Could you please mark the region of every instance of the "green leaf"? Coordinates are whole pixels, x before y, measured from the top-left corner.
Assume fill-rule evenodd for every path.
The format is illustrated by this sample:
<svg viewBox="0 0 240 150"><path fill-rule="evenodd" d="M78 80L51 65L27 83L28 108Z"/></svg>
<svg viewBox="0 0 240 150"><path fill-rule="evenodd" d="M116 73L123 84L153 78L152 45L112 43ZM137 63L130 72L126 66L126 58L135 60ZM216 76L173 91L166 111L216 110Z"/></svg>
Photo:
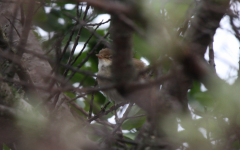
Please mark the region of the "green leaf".
<svg viewBox="0 0 240 150"><path fill-rule="evenodd" d="M137 117L139 118L129 119L127 120L123 123L122 128L124 130L130 130L135 128L139 128L143 125L146 120L146 117Z"/></svg>
<svg viewBox="0 0 240 150"><path fill-rule="evenodd" d="M129 132L131 133L125 133L123 134L125 138L127 138L133 140L134 140L138 133L137 132L133 133Z"/></svg>
<svg viewBox="0 0 240 150"><path fill-rule="evenodd" d="M98 92L96 92L94 96L94 102L96 102L98 106L99 105L104 105L106 103L106 99L104 95L102 93Z"/></svg>
<svg viewBox="0 0 240 150"><path fill-rule="evenodd" d="M151 58L155 58L156 55L157 57L157 55L154 50L154 48L151 48L151 46L146 40L141 38L138 36L134 34L133 39L133 48L134 52L135 52L142 56L147 57L145 58L149 61L153 59Z"/></svg>
<svg viewBox="0 0 240 150"><path fill-rule="evenodd" d="M188 94L189 103L192 107L198 111L204 112L204 107L206 106L208 110L208 111L212 109L214 105L214 100L212 96L213 95L209 93L209 91L202 92L201 89L201 83L197 81L195 81L193 82L193 86L189 93Z"/></svg>
<svg viewBox="0 0 240 150"><path fill-rule="evenodd" d="M87 117L79 110L73 106L71 105L73 104L69 104L74 111L79 115L85 118Z"/></svg>
<svg viewBox="0 0 240 150"><path fill-rule="evenodd" d="M240 144L239 140L238 140L234 142L233 145L234 149L239 149L240 148Z"/></svg>
<svg viewBox="0 0 240 150"><path fill-rule="evenodd" d="M142 115L143 113L144 115L144 112L141 108L136 105L133 105L128 115L128 117L133 116L137 114L140 114L140 110Z"/></svg>
<svg viewBox="0 0 240 150"><path fill-rule="evenodd" d="M170 2L166 4L165 7L166 10L168 14L168 18L170 19L170 23L176 26L177 26L184 21L186 13L189 7L190 3L183 3L181 4L173 2L172 3Z"/></svg>
<svg viewBox="0 0 240 150"><path fill-rule="evenodd" d="M193 94L201 92L200 86L201 88L201 83L197 81L194 80L193 83L193 85L189 93L190 96L195 95Z"/></svg>
<svg viewBox="0 0 240 150"><path fill-rule="evenodd" d="M70 92L64 92L65 95L71 98L77 97L76 96L76 95Z"/></svg>
<svg viewBox="0 0 240 150"><path fill-rule="evenodd" d="M36 22L43 22L47 21L47 16L45 11L43 7L41 7L34 16L33 21Z"/></svg>
<svg viewBox="0 0 240 150"><path fill-rule="evenodd" d="M8 146L3 143L3 150L11 150Z"/></svg>
<svg viewBox="0 0 240 150"><path fill-rule="evenodd" d="M195 129L191 129L180 131L178 134L178 136L182 141L196 144L197 146L197 144L200 145L198 144L202 145L199 143L203 143L205 144L210 142L205 138L204 137L202 133L198 130L197 131L195 127Z"/></svg>

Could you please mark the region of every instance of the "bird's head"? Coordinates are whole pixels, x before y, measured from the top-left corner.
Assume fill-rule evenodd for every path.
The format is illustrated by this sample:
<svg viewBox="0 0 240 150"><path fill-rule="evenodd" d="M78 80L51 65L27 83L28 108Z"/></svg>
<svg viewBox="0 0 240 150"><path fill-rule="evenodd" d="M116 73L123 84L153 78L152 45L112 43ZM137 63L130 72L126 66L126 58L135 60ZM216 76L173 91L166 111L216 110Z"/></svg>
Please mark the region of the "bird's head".
<svg viewBox="0 0 240 150"><path fill-rule="evenodd" d="M112 63L112 53L111 49L106 48L101 50L98 52L100 53L95 55L99 58L98 66L98 70L101 71L106 71L107 69L107 72L110 72L110 70ZM134 58L132 59L133 63L133 64L137 71L143 70L145 68L145 64L140 60Z"/></svg>
<svg viewBox="0 0 240 150"><path fill-rule="evenodd" d="M95 55L99 58L99 62L98 67L100 69L103 67L110 67L112 63L112 53L110 49L107 48L103 49L99 52L100 53Z"/></svg>

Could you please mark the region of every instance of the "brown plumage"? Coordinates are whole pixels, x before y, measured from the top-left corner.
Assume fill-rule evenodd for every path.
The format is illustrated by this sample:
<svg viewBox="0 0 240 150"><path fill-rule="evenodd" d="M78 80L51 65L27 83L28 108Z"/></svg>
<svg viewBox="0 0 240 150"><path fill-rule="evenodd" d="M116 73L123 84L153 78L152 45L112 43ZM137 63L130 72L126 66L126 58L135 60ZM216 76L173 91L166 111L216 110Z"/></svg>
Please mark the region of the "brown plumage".
<svg viewBox="0 0 240 150"><path fill-rule="evenodd" d="M112 57L112 51L109 49L107 48L100 50L99 54L95 55L99 58L98 67L98 72L97 74L101 76L107 77L111 77L111 73ZM112 90L103 91L104 95L106 95L110 101L120 102L126 100L115 90L117 89L110 89ZM143 69L145 68L145 64L140 60L133 58L133 60L132 60L135 67L138 72ZM111 82L106 80L102 80L98 79L98 83L100 87L103 86L105 86L111 84Z"/></svg>

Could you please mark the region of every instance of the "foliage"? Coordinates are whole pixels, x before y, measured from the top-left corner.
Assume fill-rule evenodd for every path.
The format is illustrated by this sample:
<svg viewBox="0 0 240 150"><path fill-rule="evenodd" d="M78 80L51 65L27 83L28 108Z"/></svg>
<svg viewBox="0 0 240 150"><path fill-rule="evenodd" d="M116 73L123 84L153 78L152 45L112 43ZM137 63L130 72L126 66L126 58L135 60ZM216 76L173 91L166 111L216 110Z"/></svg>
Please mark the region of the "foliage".
<svg viewBox="0 0 240 150"><path fill-rule="evenodd" d="M127 16L127 24L133 29L132 46L134 57L138 59L145 59L149 64L148 70L151 70L152 74L148 81L159 82L159 78L169 75L174 76L173 82L166 83L172 79L168 78L159 84L152 83L150 87L154 87L157 94L144 97L146 108L135 101L128 104L108 104L108 100L101 91L97 90L96 77L98 70L98 60L95 55L102 49L113 43L112 36L107 34L113 29L112 24L105 28L100 28L113 20L100 24L108 20L96 23L92 22L102 15L106 15L110 10L98 9L97 5L90 6L86 3L73 1L47 1L38 3L38 8L33 17L34 33L40 43L46 59L50 64L55 78L46 79L49 83L48 89L53 90L49 99L58 97L62 91L65 97L64 101L72 108L71 112L78 122L70 129L71 135L75 132L88 140L85 144L90 141L100 145L105 142L109 149L117 148L128 149L158 149L162 146L165 148L170 145L171 149L223 149L229 147L233 149L239 149L239 108L239 93L238 78L234 84L230 85L219 79L214 71L215 67L203 60L210 70L206 80L200 65L187 63L190 67L186 69L184 63L189 53L186 49L192 49L191 43L196 41L187 39L187 35L192 35L193 20L198 17L201 6L198 1L184 0L180 2L174 1L139 1L141 13ZM42 122L33 117L20 115L18 123L23 124L25 131L32 126L39 128L39 134L42 130L48 131ZM41 107L40 111L44 117L52 116L59 108L62 102L55 101L48 116ZM188 72L192 64L199 67L196 71L198 75ZM183 77L174 87L170 88L170 84ZM51 89L52 81L60 90ZM186 82L190 83L187 89L182 90ZM28 7L27 3L23 5L26 14ZM213 28L210 24L209 29L203 32L214 32L209 30ZM208 20L212 18L205 18L209 14L203 14L204 19ZM4 144L2 149L6 150L10 149ZM31 101L32 97L27 94L25 96ZM177 96L171 93L180 91ZM202 89L203 85L207 87L206 91ZM154 102L156 96L160 102ZM150 105L152 110L145 109ZM201 44L207 43L201 40ZM89 148L90 147L94 145L88 144ZM25 82L30 83L30 79ZM2 97L6 95L0 93ZM188 107L186 112L184 107Z"/></svg>

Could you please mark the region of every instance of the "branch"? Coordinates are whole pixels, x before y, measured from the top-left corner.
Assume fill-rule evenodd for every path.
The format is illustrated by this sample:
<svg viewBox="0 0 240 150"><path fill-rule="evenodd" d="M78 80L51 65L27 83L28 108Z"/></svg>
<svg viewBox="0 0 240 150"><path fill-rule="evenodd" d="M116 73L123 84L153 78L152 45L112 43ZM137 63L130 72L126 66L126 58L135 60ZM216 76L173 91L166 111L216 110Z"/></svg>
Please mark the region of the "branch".
<svg viewBox="0 0 240 150"><path fill-rule="evenodd" d="M94 116L87 121L91 122L92 122L92 121L97 119L103 116L104 115L106 115L111 112L118 109L120 107L125 105L126 103L127 102L123 102L115 105L110 108L109 110L105 111L105 110L107 106L110 102L108 102L99 113L95 116Z"/></svg>
<svg viewBox="0 0 240 150"><path fill-rule="evenodd" d="M125 118L127 119L125 120L129 119L133 119L141 117L145 117L147 115L145 114L141 114L143 115L138 115Z"/></svg>
<svg viewBox="0 0 240 150"><path fill-rule="evenodd" d="M9 22L16 32L20 39L21 35L20 34L13 23L12 23L10 19L8 18L3 14L2 14Z"/></svg>
<svg viewBox="0 0 240 150"><path fill-rule="evenodd" d="M13 0L0 0L0 2L7 3L17 3L19 1ZM25 3L27 4L31 3L27 0L23 0L25 1L21 1L21 3ZM41 4L41 2L37 2L36 0L35 4Z"/></svg>
<svg viewBox="0 0 240 150"><path fill-rule="evenodd" d="M120 128L123 123L127 118L130 111L133 105L133 103L130 103L128 107L123 115L123 117L122 118L118 120L117 124L114 128L112 132L112 135L114 135Z"/></svg>
<svg viewBox="0 0 240 150"><path fill-rule="evenodd" d="M14 118L18 116L19 116L20 112L21 113L23 112L13 109L13 108L2 105L0 105L0 111L1 115L6 115Z"/></svg>
<svg viewBox="0 0 240 150"><path fill-rule="evenodd" d="M214 72L216 72L216 67L215 69L216 64L215 66L214 56L213 43L212 41L209 45L209 63L212 68L213 68Z"/></svg>
<svg viewBox="0 0 240 150"><path fill-rule="evenodd" d="M76 46L74 42L74 46L71 53L72 53L72 57L70 57L68 62L67 65L71 64L70 65L72 66L77 60L81 55L83 51L84 50L91 39L98 28L99 28L100 24L94 29L94 31L86 41L87 42L85 42L83 47L79 53L75 58L76 59L72 60L73 58L74 51L77 45L79 38L76 38L75 43L76 41ZM66 76L69 70L67 69L66 71L65 69L64 76ZM79 35L80 37L80 34Z"/></svg>
<svg viewBox="0 0 240 150"><path fill-rule="evenodd" d="M83 27L80 23L80 27L77 33L76 40L75 38L74 44L70 53L69 59L68 60L67 65L71 64L72 66L71 61L72 61L75 50L78 44L79 39L81 34L81 32L83 28ZM88 11L90 7L91 6L87 5L86 10L84 13L83 20L86 20L86 18ZM91 38L92 37L94 32L96 32L96 30L99 26L94 30L94 31L87 41L87 42L84 43L88 43L88 42ZM66 69L63 74L63 76L66 76L68 72L68 69ZM79 54L81 55L81 51ZM77 59L79 57L78 55Z"/></svg>
<svg viewBox="0 0 240 150"><path fill-rule="evenodd" d="M113 51L112 70L112 75L113 79L116 84L123 84L123 85L132 81L136 78L136 73L134 65L133 67L132 56L132 35L133 31L131 27L121 20L118 16L119 15L113 15L112 13L111 17L112 21L111 23L112 27L111 32L111 36L113 41L112 46ZM123 95L127 93L127 90L123 86L119 88L117 88L117 89L119 93ZM127 5L127 4L128 3L124 4Z"/></svg>
<svg viewBox="0 0 240 150"><path fill-rule="evenodd" d="M74 1L83 2L87 2L89 6L90 5L97 8L105 11L109 13L118 14L129 14L131 13L131 9L127 6L122 4L110 1L102 0L76 0Z"/></svg>
<svg viewBox="0 0 240 150"><path fill-rule="evenodd" d="M91 96L90 106L89 111L89 118L93 117L92 116L92 112L93 104L94 96L95 92L93 92ZM98 86L97 85L97 81L95 81L95 83L94 87Z"/></svg>

